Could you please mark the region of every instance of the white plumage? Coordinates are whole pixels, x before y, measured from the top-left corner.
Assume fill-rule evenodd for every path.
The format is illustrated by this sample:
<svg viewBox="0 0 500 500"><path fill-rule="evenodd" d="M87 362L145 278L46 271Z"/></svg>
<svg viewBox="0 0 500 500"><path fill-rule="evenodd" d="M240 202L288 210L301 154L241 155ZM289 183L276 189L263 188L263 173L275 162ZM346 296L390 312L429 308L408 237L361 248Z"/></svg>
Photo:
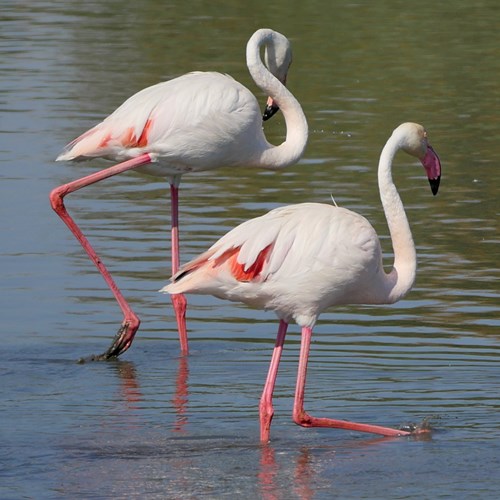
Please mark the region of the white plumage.
<svg viewBox="0 0 500 500"><path fill-rule="evenodd" d="M54 189L51 194L52 205L88 253L115 295L125 317L119 332L104 357L118 356L130 346L139 324L139 318L133 312L90 244L64 208L63 197L71 192L114 175L133 169L168 178L171 186L172 210L172 274L178 270L179 261L178 214L178 188L181 176L188 172L227 167L253 167L280 169L297 162L303 153L307 142L308 132L307 122L299 103L284 85L292 58L290 44L286 37L270 29L260 29L253 34L247 45L247 66L255 82L270 98L263 118L269 118L278 108L282 110L287 126L286 140L277 147L269 143L263 133L262 117L257 100L249 90L228 75L212 72L194 72L147 88L132 96L103 121L68 144L57 160L78 160L100 157L122 162L112 167ZM186 300L181 294L172 297L183 353L187 354L188 349L185 320ZM265 67L260 56L260 47L264 47Z"/></svg>
<svg viewBox="0 0 500 500"><path fill-rule="evenodd" d="M402 203L391 182L380 195L389 221L396 261L402 255L407 259L387 275L383 268L381 247L375 230L364 217L345 208L317 203L305 203L277 208L264 215L243 223L226 234L199 257L183 266L173 278L174 283L161 290L170 293L208 293L231 300L239 301L275 311L279 318L288 322L292 319L302 326L313 326L318 315L327 307L338 304L361 303L392 303L401 298L412 286L415 275L416 261L414 245ZM396 151L402 149L421 159L430 171L429 178L434 183L440 176L439 160L427 142L427 134L421 125L406 123L397 128L386 145L379 168L379 177L385 181ZM409 151L406 145L408 141L416 143Z"/></svg>
<svg viewBox="0 0 500 500"><path fill-rule="evenodd" d="M260 308L274 310L281 322L271 364L260 404L261 441L269 441L271 419L273 415L272 395L288 323L294 321L302 327L302 341L293 414L294 422L304 426L336 427L391 436L409 434L410 431L309 416L303 409L306 373L312 329L320 313L329 307L341 304L380 304L396 302L410 290L414 282L416 270L416 251L403 205L392 180L391 170L395 154L401 149L420 159L426 171L434 195L438 192L441 170L439 158L428 143L426 130L419 124L405 123L395 129L382 151L379 163L378 176L380 196L389 227L395 258L392 270L387 274L383 268L381 247L376 232L364 217L345 208L315 203L306 203L277 208L262 216L245 222L225 235L203 254L183 266L172 278L173 283L160 290L171 294L185 293L211 294L221 298L238 301Z"/></svg>
<svg viewBox="0 0 500 500"><path fill-rule="evenodd" d="M165 289L171 293L207 293L223 298L243 302L259 308L274 310L280 319L297 322L303 326L313 326L322 309L333 303L358 303L369 297L370 288L363 285L362 292L358 289L360 283L371 283L382 271L382 261L380 245L374 230L366 219L346 209L318 203L306 203L278 208L260 217L247 221L229 232L190 265L185 265L174 279L175 283ZM241 266L241 272L235 271L234 259L218 263L222 256L233 250L237 250L235 262ZM263 261L261 269L256 273L248 272L261 257ZM266 248L271 248L266 255Z"/></svg>
<svg viewBox="0 0 500 500"><path fill-rule="evenodd" d="M213 72L194 72L147 88L132 96L103 121L68 145L65 151L56 159L66 160L100 157L122 161L148 152L156 162L141 169L156 175L175 175L193 171L215 168L224 165L237 166L249 163L249 158L270 146L265 139L262 128L262 117L257 100L249 90L229 76Z"/></svg>
<svg viewBox="0 0 500 500"><path fill-rule="evenodd" d="M247 88L227 75L214 72L192 72L169 81L160 83L142 90L129 98L103 121L68 144L57 160L74 160L98 157L119 161L136 158L145 153L150 155L150 163L140 169L159 176L178 176L187 172L218 168L224 166L239 167L283 168L296 162L304 151L308 133L306 119L298 102L284 85L291 60L291 47L286 37L270 29L261 29L254 33L247 45L247 65L254 80L280 107L287 123L287 140L277 147L267 141L262 128L262 116L257 99ZM265 46L265 58L274 75L262 64L259 51L261 46Z"/></svg>

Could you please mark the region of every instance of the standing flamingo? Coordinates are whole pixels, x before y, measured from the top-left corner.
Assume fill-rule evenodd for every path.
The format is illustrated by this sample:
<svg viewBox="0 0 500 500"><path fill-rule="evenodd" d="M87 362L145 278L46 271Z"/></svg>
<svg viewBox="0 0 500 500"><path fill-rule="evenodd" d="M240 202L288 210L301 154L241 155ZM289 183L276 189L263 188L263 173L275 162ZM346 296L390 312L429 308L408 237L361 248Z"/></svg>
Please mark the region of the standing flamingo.
<svg viewBox="0 0 500 500"><path fill-rule="evenodd" d="M57 160L77 160L100 157L123 162L56 188L50 194L51 205L81 244L104 278L114 295L124 315L124 320L109 349L103 354L92 359L105 359L118 356L129 348L140 323L138 316L134 313L90 243L66 210L63 199L67 194L104 179L132 169L138 169L149 174L168 177L171 190L172 218L171 242L172 274L177 273L179 266L178 206L178 187L183 173L212 169L225 166L279 169L297 163L306 147L308 132L307 122L299 103L285 87L286 77L291 61L291 50L288 38L270 29L260 29L254 33L248 42L246 52L248 70L255 82L269 97L264 118L269 118L280 107L283 113L287 128L286 140L280 146L273 146L266 139L262 129L262 118L257 100L248 89L227 75L213 72L194 72L147 88L132 96L102 122L70 143ZM188 345L185 321L186 298L181 294L171 296L176 316L182 352L188 354ZM259 51L264 46L266 67L262 62Z"/></svg>
<svg viewBox="0 0 500 500"><path fill-rule="evenodd" d="M375 230L363 216L346 209L324 204L306 203L277 208L262 216L248 221L231 230L202 255L183 266L163 292L209 294L275 312L280 320L276 343L259 407L261 442L268 442L273 414L272 396L288 324L293 321L300 325L302 338L293 412L293 419L297 424L307 427L332 427L380 434L385 436L408 435L411 431L309 416L304 409L304 395L307 367L312 331L320 313L331 306L341 304L389 304L399 300L413 287L416 271L416 251L403 205L392 179L391 173L394 156L400 149L420 159L427 173L433 194L437 194L441 170L439 158L428 143L426 130L420 124L404 123L395 129L382 151L378 169L378 180L381 199L392 239L395 260L391 272L386 274L383 267L381 246Z"/></svg>

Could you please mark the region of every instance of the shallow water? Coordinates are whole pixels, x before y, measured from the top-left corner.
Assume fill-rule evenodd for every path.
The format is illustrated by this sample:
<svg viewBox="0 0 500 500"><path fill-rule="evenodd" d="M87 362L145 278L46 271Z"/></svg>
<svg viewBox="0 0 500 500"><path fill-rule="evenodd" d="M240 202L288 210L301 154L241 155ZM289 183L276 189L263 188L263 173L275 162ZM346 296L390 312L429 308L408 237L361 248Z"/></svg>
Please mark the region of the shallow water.
<svg viewBox="0 0 500 500"><path fill-rule="evenodd" d="M498 170L499 145L498 26L500 9L493 0L440 6L424 0L416 12L403 2L324 2L293 5L287 2L215 5L150 1L124 8L123 2L66 2L5 3L2 12L0 194L2 349L1 379L0 498L249 498L496 498L499 487L499 411ZM227 71L262 97L251 82L243 61L244 45L254 28L272 26L291 37L295 57L287 83L304 107L310 126L310 141L302 162L280 173L223 170L187 176L181 184L182 260L192 258L233 226L279 205L304 201L335 202L364 214L378 230L390 266L391 250L377 192L375 167L380 149L396 124L408 120L424 123L444 166L439 196L432 197L424 173L402 154L394 175L407 210L419 256L418 280L412 292L398 305L379 307L341 307L323 314L314 332L305 407L314 415L395 426L432 417L434 431L428 439L387 439L330 429L302 429L290 422L300 337L298 328L291 326L277 383L271 445L259 446L258 405L278 325L273 315L208 297L189 297L190 357L181 358L169 299L157 292L169 279L169 202L167 181L131 173L116 177L69 196L67 204L143 321L132 348L117 362L77 364L79 357L105 351L121 320L119 310L95 269L49 206L47 196L52 187L91 172L104 163L62 164L53 161L64 144L94 124L140 88L194 69ZM284 122L279 115L264 127L275 144L283 138Z"/></svg>

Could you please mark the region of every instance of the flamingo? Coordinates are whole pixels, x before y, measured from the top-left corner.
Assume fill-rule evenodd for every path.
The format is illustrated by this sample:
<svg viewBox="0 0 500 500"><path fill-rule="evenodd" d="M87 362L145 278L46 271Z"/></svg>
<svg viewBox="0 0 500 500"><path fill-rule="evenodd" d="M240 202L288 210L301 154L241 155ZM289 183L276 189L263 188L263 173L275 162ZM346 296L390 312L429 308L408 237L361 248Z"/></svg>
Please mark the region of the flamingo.
<svg viewBox="0 0 500 500"><path fill-rule="evenodd" d="M165 176L169 179L171 195L171 247L172 275L179 269L178 192L181 176L186 173L224 167L257 167L275 170L294 164L299 160L306 146L308 134L307 122L299 103L285 86L287 74L292 59L290 44L285 36L270 29L259 29L249 39L246 50L247 66L254 81L269 97L263 119L268 119L281 107L287 127L286 140L277 147L267 141L262 128L262 118L256 98L248 89L229 76L214 72L195 72L146 88L132 96L103 121L68 144L57 160L80 160L99 157L122 162L56 188L49 194L52 207L78 240L98 269L114 295L124 315L123 321L111 345L106 352L90 359L106 359L119 356L130 347L140 322L92 246L66 210L62 199L68 194L91 184L134 168L155 176ZM182 294L172 295L182 353L189 354L185 319L187 302ZM266 68L261 59L260 50L263 46Z"/></svg>
<svg viewBox="0 0 500 500"><path fill-rule="evenodd" d="M389 304L400 300L412 288L416 273L416 252L410 228L401 199L392 180L392 162L399 149L418 158L425 167L433 195L437 194L441 175L441 165L437 155L429 144L424 126L413 123L404 123L395 129L381 153L378 169L378 181L381 200L387 221L394 251L394 265L389 273L384 272L381 246L375 230L364 217L345 208L320 203L303 203L277 208L262 216L246 221L226 234L201 255L183 266L172 278L172 282L160 291L172 294L185 293L207 294L275 312L279 319L278 334L259 406L261 442L269 442L273 413L272 397L288 324L293 321L301 327L301 345L293 411L293 422L305 427L331 427L378 434L385 436L397 436L426 431L418 428L396 429L374 425L310 416L304 409L304 393L312 330L321 312L331 306L342 304Z"/></svg>

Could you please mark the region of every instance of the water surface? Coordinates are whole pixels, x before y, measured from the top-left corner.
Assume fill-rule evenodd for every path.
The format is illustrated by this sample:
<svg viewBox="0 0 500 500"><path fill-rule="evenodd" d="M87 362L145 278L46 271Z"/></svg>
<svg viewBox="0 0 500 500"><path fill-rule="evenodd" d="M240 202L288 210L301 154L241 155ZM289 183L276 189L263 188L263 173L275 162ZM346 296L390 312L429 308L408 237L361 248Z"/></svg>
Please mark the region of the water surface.
<svg viewBox="0 0 500 500"><path fill-rule="evenodd" d="M309 2L200 3L147 1L128 5L116 2L64 2L2 3L0 190L2 357L0 492L2 498L318 498L495 498L499 487L499 400L498 227L499 89L498 28L500 9L493 0L436 5L424 0L417 9L404 2ZM181 187L182 261L194 257L234 225L280 205L305 201L335 202L364 214L378 230L390 266L391 249L375 183L378 154L395 125L408 120L424 123L444 165L440 194L433 198L422 170L410 158L400 155L394 176L407 210L420 258L415 289L401 303L383 307L340 307L323 314L315 330L308 377L306 407L312 414L396 426L433 416L434 433L426 440L381 438L328 429L302 429L290 422L300 337L298 327L291 327L277 384L271 445L259 446L258 405L278 325L272 314L206 297L189 297L190 357L180 358L176 328L168 298L157 293L169 278L169 202L167 181L130 172L69 196L67 206L83 228L143 322L133 346L121 359L107 363L77 364L79 357L105 351L121 321L120 312L98 273L49 206L47 196L52 187L94 171L105 163L62 164L53 162L63 145L103 118L130 95L144 87L195 69L228 72L265 100L251 81L244 63L244 47L252 31L266 25L289 35L295 52L288 85L303 105L310 125L310 142L301 163L280 173L223 170L184 177ZM281 142L285 130L280 115L264 126L271 142Z"/></svg>

